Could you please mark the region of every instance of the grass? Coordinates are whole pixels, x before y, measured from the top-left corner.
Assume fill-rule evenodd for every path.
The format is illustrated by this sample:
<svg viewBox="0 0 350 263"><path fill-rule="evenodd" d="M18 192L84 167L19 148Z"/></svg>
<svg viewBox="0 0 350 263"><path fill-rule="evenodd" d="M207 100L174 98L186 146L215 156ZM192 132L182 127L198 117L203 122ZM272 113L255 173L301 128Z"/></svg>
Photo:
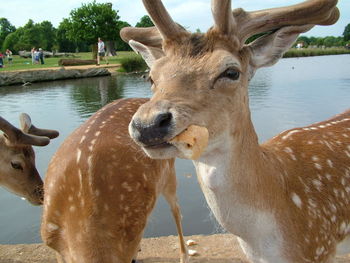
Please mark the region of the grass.
<svg viewBox="0 0 350 263"><path fill-rule="evenodd" d="M17 55L14 55L12 64L8 64L6 57L4 60L5 66L4 68L0 68L0 72L5 71L10 71L23 70L40 68L55 67L60 67L57 62L62 58L45 58L45 64L41 65L42 64L36 64L32 65L31 62L31 58L23 58ZM134 52L128 51L119 51L117 56L112 57L108 57L108 60L110 64L120 64L121 60L126 57L130 57L137 56ZM76 54L76 58L83 59L92 59L92 55L89 51L85 53L78 53ZM106 63L105 61L101 61L102 65ZM67 57L62 57L65 58Z"/></svg>
<svg viewBox="0 0 350 263"><path fill-rule="evenodd" d="M323 49L319 48L307 48L299 49L293 48L286 52L283 57L285 58L296 57L318 56L327 55L333 55L346 54L350 54L350 49L343 48L339 47L340 48L327 48Z"/></svg>
<svg viewBox="0 0 350 263"><path fill-rule="evenodd" d="M121 72L129 72L144 71L147 69L147 65L141 56L139 56L135 54L135 56L123 57L120 62L121 63L121 67L120 70L117 71Z"/></svg>
<svg viewBox="0 0 350 263"><path fill-rule="evenodd" d="M45 65L38 64L34 65L31 64L31 58L22 58L17 55L13 55L13 64L8 64L6 58L4 60L5 64L5 68L0 68L0 72L5 71L11 71L32 69L39 68L56 67L60 67L57 62L62 58L45 58ZM139 71L144 70L144 63L140 62L140 56L131 51L119 51L117 56L112 57L108 57L109 63L112 64L124 64L124 68L122 68L118 71L122 72ZM293 57L318 56L325 55L350 54L350 49L340 48L328 48L324 49L318 48L313 48L297 49L293 48L284 54L284 58ZM77 53L76 57L80 59L92 59L92 56L90 52L84 53ZM105 61L101 61L102 65L106 63ZM142 64L143 66L139 66Z"/></svg>

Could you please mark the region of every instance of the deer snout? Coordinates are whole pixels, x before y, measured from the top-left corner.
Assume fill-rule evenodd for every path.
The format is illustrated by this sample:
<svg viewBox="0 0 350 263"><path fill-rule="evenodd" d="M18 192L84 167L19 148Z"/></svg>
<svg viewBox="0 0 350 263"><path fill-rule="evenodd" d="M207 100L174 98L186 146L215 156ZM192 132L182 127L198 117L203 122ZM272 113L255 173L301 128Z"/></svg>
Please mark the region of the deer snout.
<svg viewBox="0 0 350 263"><path fill-rule="evenodd" d="M133 118L130 124L129 129L130 134L133 139L139 144L143 146L158 146L166 142L168 138L171 131L173 116L171 112L162 112L157 114L152 118L146 121L145 121L140 118Z"/></svg>

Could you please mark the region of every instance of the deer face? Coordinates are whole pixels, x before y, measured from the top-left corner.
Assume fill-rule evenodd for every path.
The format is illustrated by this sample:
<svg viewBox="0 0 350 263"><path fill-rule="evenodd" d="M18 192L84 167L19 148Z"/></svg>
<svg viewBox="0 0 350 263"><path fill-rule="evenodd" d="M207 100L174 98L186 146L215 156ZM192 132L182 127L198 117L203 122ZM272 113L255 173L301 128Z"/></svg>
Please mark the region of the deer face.
<svg viewBox="0 0 350 263"><path fill-rule="evenodd" d="M141 54L151 69L150 74L152 85L153 97L136 112L129 126L129 132L131 136L145 151L151 158L169 158L178 156L176 148L167 142L193 124L206 127L209 132L209 147L224 138L238 132L245 132L236 123L242 123L242 119L250 119L247 87L250 80L258 68L272 65L278 61L294 42L300 33L308 31L316 24L332 24L338 19L339 13L335 5L337 1L308 1L295 6L248 13L240 9L231 10L231 0L212 0L212 8L215 24L206 34L192 34L186 31L172 20L160 1L144 1L145 6L157 28L144 30L129 28L124 29L121 33L122 38L128 42L135 51ZM245 44L246 39L252 35L273 30L273 33L262 36L249 45Z"/></svg>
<svg viewBox="0 0 350 263"><path fill-rule="evenodd" d="M39 175L35 165L35 154L32 145L39 146L45 146L50 142L50 138L55 138L59 135L57 131L49 130L39 129L32 125L30 117L26 114L22 114L20 117L21 125L21 130L17 129L0 116L0 130L5 133L0 134L0 185L12 192L27 199L32 205L41 205L43 202L43 182Z"/></svg>
<svg viewBox="0 0 350 263"><path fill-rule="evenodd" d="M156 60L152 66L150 73L150 78L152 85L153 96L151 100L142 106L134 116L129 128L130 134L138 144L142 146L148 155L154 158L169 158L177 156L177 149L167 142L193 124L208 127L211 141L215 140L234 127L233 115L247 109L247 87L248 77L245 73L247 68L247 61L239 51L233 51L231 46L224 46L212 47L210 51L199 50L197 54L191 56L194 52L194 46L184 45L189 49L181 54L175 52ZM210 42L202 36L204 42ZM199 36L189 36L193 39ZM178 50L184 49L179 46Z"/></svg>
<svg viewBox="0 0 350 263"><path fill-rule="evenodd" d="M1 144L2 148L2 151L0 155L0 161L1 165L0 170L0 185L4 186L8 190L24 198L34 205L41 205L43 201L43 182L35 166L35 154L33 148L30 146L14 146L3 140Z"/></svg>

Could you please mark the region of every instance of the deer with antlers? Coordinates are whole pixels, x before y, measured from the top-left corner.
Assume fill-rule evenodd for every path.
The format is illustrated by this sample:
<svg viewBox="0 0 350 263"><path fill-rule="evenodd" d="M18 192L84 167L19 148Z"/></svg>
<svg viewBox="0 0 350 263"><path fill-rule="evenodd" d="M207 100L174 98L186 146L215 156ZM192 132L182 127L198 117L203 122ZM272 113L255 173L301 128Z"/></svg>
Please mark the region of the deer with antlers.
<svg viewBox="0 0 350 263"><path fill-rule="evenodd" d="M182 234L181 217L176 195L176 180L174 164L174 159L164 160L154 160L146 156L139 146L134 143L128 134L128 125L134 113L148 99L122 99L109 104L97 112L66 139L51 160L45 179L45 196L41 232L43 240L47 245L57 251L59 262L74 263L80 262L89 263L130 263L136 256L147 220L159 195L163 194L170 206L175 220L179 236L182 263L188 263L187 251Z"/></svg>
<svg viewBox="0 0 350 263"><path fill-rule="evenodd" d="M136 52L140 53L151 68L150 73L153 95L150 101L141 106L135 114L129 126L129 132L133 139L152 158L158 159L182 156L178 148L169 142L191 125L205 126L209 132L208 148L194 163L199 181L208 203L219 222L229 231L237 236L244 251L252 262L299 262L331 262L336 253L349 251L350 245L350 110L329 120L308 126L287 131L260 145L251 120L248 99L248 83L258 68L275 64L295 41L299 34L308 31L315 25L330 25L336 22L339 16L336 0L310 0L293 6L250 12L239 9L231 10L231 0L212 0L212 11L215 23L205 34L192 34L173 21L160 0L142 0L156 27L146 29L138 28L125 28L121 33L122 38L130 44ZM264 32L268 33L249 44L244 44L249 36Z"/></svg>
<svg viewBox="0 0 350 263"><path fill-rule="evenodd" d="M43 201L43 183L35 165L35 154L32 146L45 146L50 143L50 139L56 138L59 134L57 131L51 130L39 129L32 124L29 115L22 113L20 116L21 130L17 128L1 117L0 118L0 130L3 132L0 136L0 186L4 187L8 190L24 198L34 205L41 205Z"/></svg>

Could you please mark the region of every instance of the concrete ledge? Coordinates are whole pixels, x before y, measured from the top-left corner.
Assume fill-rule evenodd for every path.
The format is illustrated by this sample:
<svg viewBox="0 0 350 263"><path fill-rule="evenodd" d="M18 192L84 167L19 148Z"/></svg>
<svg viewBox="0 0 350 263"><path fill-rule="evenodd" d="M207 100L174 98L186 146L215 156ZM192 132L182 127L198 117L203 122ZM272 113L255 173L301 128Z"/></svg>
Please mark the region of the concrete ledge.
<svg viewBox="0 0 350 263"><path fill-rule="evenodd" d="M102 68L94 67L95 68L77 69L68 69L62 68L42 70L17 71L4 71L0 73L0 86L16 85L21 84L38 82L68 79L84 78L89 77L103 76L112 75L108 69L101 67Z"/></svg>
<svg viewBox="0 0 350 263"><path fill-rule="evenodd" d="M238 244L236 237L230 234L218 234L216 235L202 236L204 235L189 236L185 238L187 240L192 239L196 241L197 245L188 248L198 251L198 256L192 256L190 260L191 263L248 263ZM149 238L143 239L141 245L141 251L139 254L138 259L144 263L172 263L179 262L179 247L178 238L175 236L167 236L169 237ZM54 251L42 244L31 244L27 245L0 245L0 263L56 263ZM335 263L350 263L350 255L336 258Z"/></svg>

